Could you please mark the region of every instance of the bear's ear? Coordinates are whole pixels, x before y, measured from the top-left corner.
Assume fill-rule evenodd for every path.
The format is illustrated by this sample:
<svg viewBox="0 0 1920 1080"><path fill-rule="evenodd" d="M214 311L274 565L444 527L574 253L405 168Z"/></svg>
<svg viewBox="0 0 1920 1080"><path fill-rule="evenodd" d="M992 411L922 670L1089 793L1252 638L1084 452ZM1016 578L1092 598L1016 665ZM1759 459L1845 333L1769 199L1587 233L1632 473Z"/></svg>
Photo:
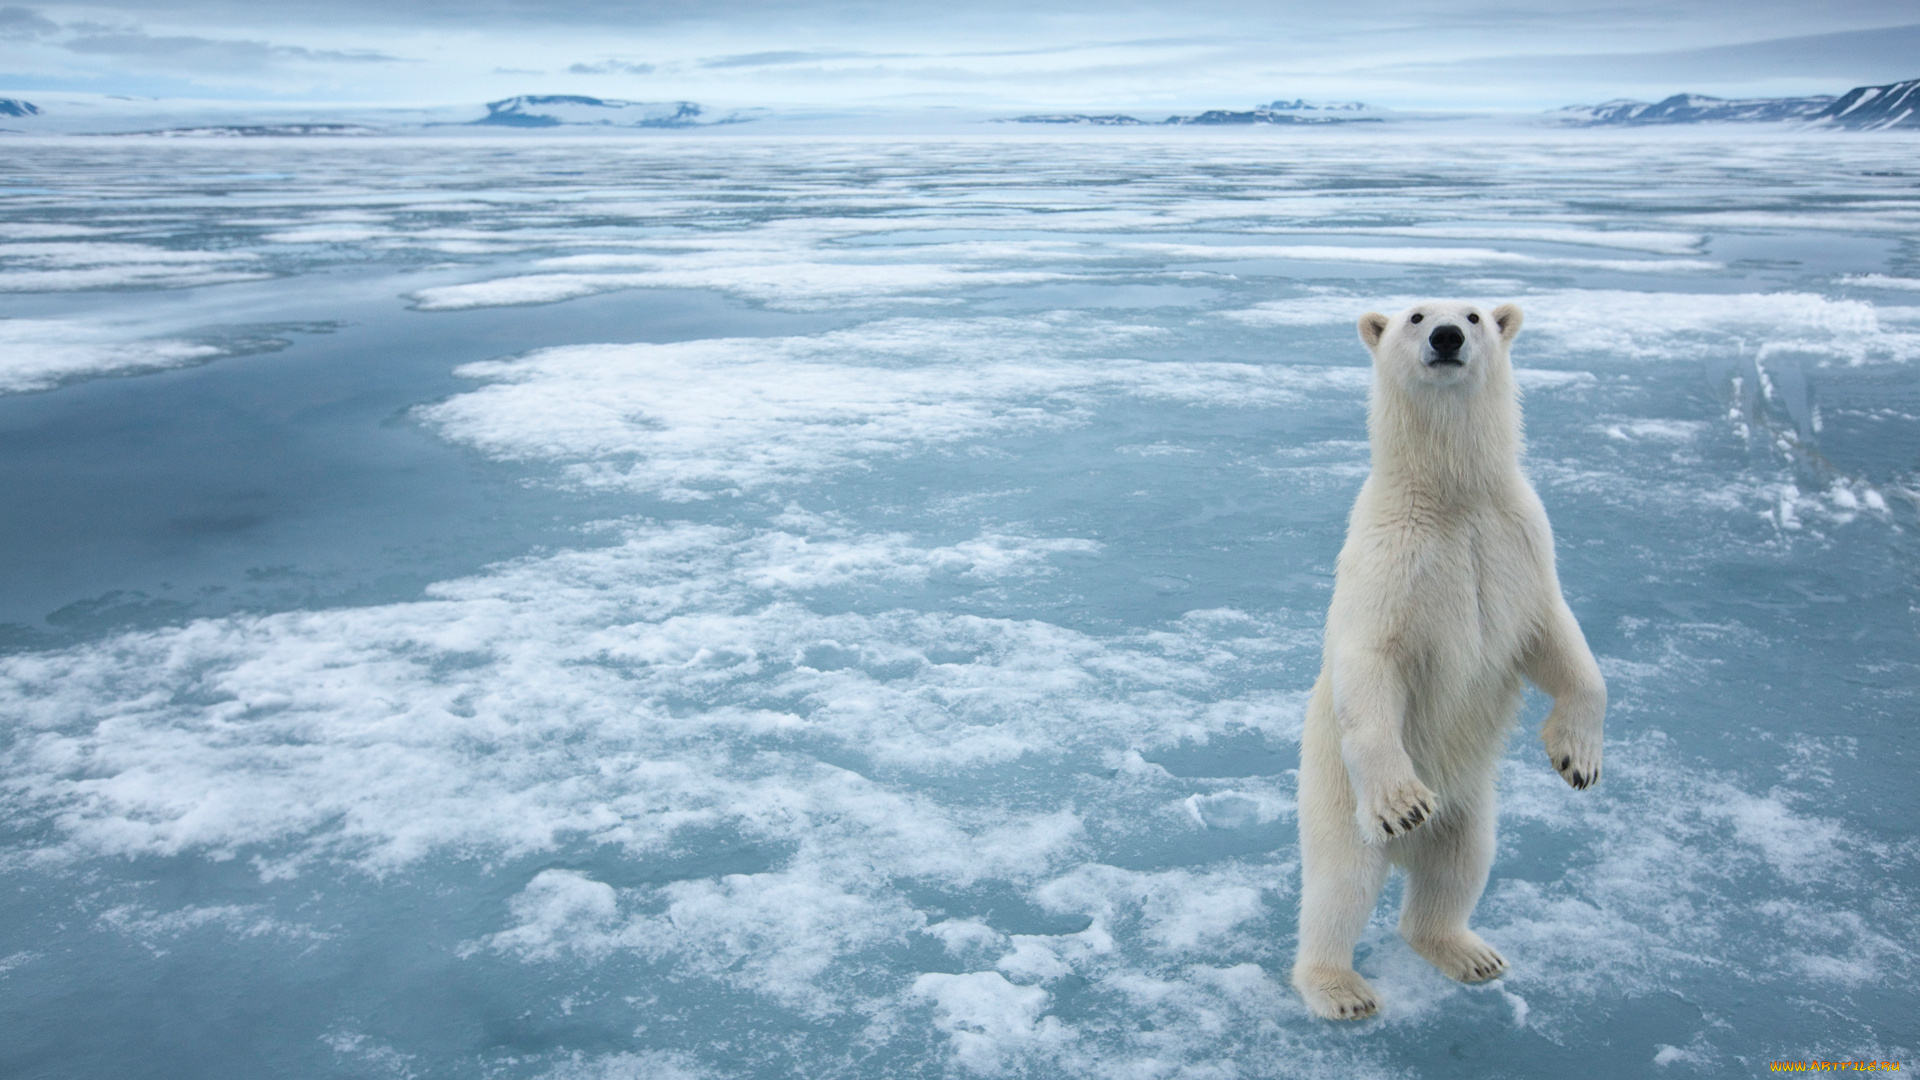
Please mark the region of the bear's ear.
<svg viewBox="0 0 1920 1080"><path fill-rule="evenodd" d="M1509 343L1513 341L1520 329L1524 318L1522 310L1516 304L1506 303L1495 308L1492 313L1493 320L1499 328L1503 341Z"/></svg>
<svg viewBox="0 0 1920 1080"><path fill-rule="evenodd" d="M1368 312L1358 319L1358 329L1360 338L1369 350L1376 349L1391 320L1386 316L1375 312Z"/></svg>

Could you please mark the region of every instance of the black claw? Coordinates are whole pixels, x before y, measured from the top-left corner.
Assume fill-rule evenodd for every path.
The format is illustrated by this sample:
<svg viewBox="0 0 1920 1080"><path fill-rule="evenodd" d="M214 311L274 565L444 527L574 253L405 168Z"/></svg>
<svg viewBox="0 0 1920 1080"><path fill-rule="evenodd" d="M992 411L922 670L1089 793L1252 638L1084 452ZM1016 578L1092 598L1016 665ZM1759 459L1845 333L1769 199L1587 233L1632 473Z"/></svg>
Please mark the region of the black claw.
<svg viewBox="0 0 1920 1080"><path fill-rule="evenodd" d="M1585 784L1582 774L1578 771L1574 771L1571 775L1573 785L1577 788L1583 788Z"/></svg>
<svg viewBox="0 0 1920 1080"><path fill-rule="evenodd" d="M1559 768L1563 771L1567 769L1570 765L1571 760L1570 756L1563 756L1559 764Z"/></svg>
<svg viewBox="0 0 1920 1080"><path fill-rule="evenodd" d="M1383 829L1389 836L1394 834L1391 824L1383 821L1382 824Z"/></svg>

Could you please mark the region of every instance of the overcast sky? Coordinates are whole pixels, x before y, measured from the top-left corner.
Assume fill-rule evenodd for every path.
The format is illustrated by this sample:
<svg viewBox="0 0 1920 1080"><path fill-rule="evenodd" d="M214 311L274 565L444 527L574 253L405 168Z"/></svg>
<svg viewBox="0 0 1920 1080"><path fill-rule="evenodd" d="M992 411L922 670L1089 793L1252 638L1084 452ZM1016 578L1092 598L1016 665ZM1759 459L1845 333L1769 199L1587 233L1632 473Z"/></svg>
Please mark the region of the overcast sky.
<svg viewBox="0 0 1920 1080"><path fill-rule="evenodd" d="M151 96L453 104L531 93L572 93L643 100L687 99L718 106L954 105L987 108L1170 110L1249 106L1281 97L1359 100L1398 109L1535 109L1621 97L1653 99L1683 90L1741 97L1841 92L1853 86L1920 76L1920 10L1909 0L1846 0L1821 6L1782 0L1638 0L1549 5L1473 0L1358 4L1191 0L1186 2L893 0L887 3L756 0L547 0L330 0L326 3L226 0L124 0L115 4L0 6L0 93L71 90Z"/></svg>

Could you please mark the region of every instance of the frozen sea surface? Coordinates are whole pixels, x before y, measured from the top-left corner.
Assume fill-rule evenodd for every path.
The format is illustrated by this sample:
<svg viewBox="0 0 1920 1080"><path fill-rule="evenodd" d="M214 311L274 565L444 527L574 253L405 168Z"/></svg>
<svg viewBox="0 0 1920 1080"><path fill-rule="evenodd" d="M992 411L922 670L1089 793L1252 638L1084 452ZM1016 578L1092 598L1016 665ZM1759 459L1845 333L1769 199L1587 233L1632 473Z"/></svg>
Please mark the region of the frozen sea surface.
<svg viewBox="0 0 1920 1080"><path fill-rule="evenodd" d="M0 625L0 1073L10 1077L1753 1076L1774 1059L1915 1060L1920 1044L1920 790L1915 786L1920 544L1920 142L1900 137L1558 136L1501 139L1179 131L901 141L667 137L631 141L14 142L0 178ZM1525 717L1502 775L1501 852L1477 924L1514 965L1505 980L1469 989L1442 980L1392 935L1393 888L1359 951L1386 1004L1354 1027L1313 1021L1285 986L1296 907L1295 746L1347 508L1367 469L1359 313L1434 295L1521 302L1531 471L1557 527L1562 578L1613 689L1606 782L1574 793L1547 768Z"/></svg>

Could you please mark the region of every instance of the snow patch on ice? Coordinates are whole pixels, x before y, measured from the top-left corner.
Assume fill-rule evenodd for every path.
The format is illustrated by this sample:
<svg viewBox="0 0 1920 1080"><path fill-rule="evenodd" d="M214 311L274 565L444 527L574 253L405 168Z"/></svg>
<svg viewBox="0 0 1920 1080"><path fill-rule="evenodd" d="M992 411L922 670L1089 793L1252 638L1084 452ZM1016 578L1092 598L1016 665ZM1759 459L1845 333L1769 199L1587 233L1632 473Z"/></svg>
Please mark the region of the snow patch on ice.
<svg viewBox="0 0 1920 1080"><path fill-rule="evenodd" d="M715 1080L723 1074L703 1066L692 1055L682 1052L623 1052L593 1057L575 1051L563 1062L540 1074L537 1080Z"/></svg>
<svg viewBox="0 0 1920 1080"><path fill-rule="evenodd" d="M1731 340L1735 352L1762 356L1783 352L1805 352L1854 363L1876 360L1910 360L1920 356L1920 333L1888 328L1873 303L1800 292L1712 294L1612 290L1556 290L1494 298L1486 303L1517 301L1526 312L1526 324L1515 350L1518 364L1548 349L1547 355L1642 360L1678 360L1724 354ZM1320 292L1263 303L1221 315L1253 325L1304 326L1350 324L1367 310L1399 311L1426 298L1405 295L1381 297Z"/></svg>
<svg viewBox="0 0 1920 1080"><path fill-rule="evenodd" d="M999 537L969 549L917 546L893 538L637 525L616 545L511 564L489 575L434 586L429 600L388 606L207 620L62 651L0 657L0 696L24 725L1 760L14 813L58 823L63 842L39 849L38 858L204 852L218 859L252 852L263 877L286 876L313 859L345 859L378 873L440 850L544 851L569 837L648 851L684 828L728 824L772 836L804 835L822 814L862 833L875 857L890 850L916 873L958 877L1048 864L1078 830L1074 817L1047 813L981 829L854 773L797 760L775 773L714 757L713 737L763 742L774 763L798 741L840 745L886 768L937 771L1060 751L1076 742L1166 738L1228 722L1185 695L1213 683L1212 665L1241 663L1232 651L1191 647L1216 633L1205 615L1153 634L1104 641L1049 624L941 613L816 614L792 601L793 587L881 585L935 573L1029 574L1060 542Z"/></svg>
<svg viewBox="0 0 1920 1080"><path fill-rule="evenodd" d="M135 336L125 329L95 322L43 319L0 319L0 393L19 393L43 390L86 377L154 371L200 363L226 353L217 345L163 338L128 339Z"/></svg>
<svg viewBox="0 0 1920 1080"><path fill-rule="evenodd" d="M1504 266L1538 268L1572 268L1621 272L1661 273L1721 269L1722 263L1699 259L1602 259L1544 256L1479 247L1379 247L1323 245L1213 245L1136 242L1124 247L1175 261L1226 262L1252 260L1280 260L1443 267Z"/></svg>
<svg viewBox="0 0 1920 1080"><path fill-rule="evenodd" d="M101 913L97 920L103 926L138 939L158 956L169 951L166 944L194 931L213 928L235 937L248 938L268 936L312 942L326 940L334 935L305 926L289 923L268 914L264 905L194 905L163 913L132 905L116 906Z"/></svg>
<svg viewBox="0 0 1920 1080"><path fill-rule="evenodd" d="M1184 805L1195 822L1209 828L1232 829L1270 822L1295 809L1290 802L1267 792L1245 792L1230 790L1189 796Z"/></svg>
<svg viewBox="0 0 1920 1080"><path fill-rule="evenodd" d="M765 339L710 339L676 344L576 346L541 350L516 359L465 365L457 373L491 384L417 412L444 435L506 460L546 460L564 463L568 480L583 487L646 490L677 500L701 500L856 467L880 455L902 454L998 434L1028 433L1080 424L1098 394L1132 395L1202 406L1268 407L1299 402L1324 390L1363 393L1369 374L1356 368L1092 359L1084 354L1104 343L1078 319L891 320L818 336Z"/></svg>
<svg viewBox="0 0 1920 1080"><path fill-rule="evenodd" d="M548 261L557 271L419 289L410 295L419 311L450 311L492 306L551 303L606 292L637 288L714 289L776 306L805 310L826 306L918 296L949 304L955 291L1066 280L1073 275L1052 271L1016 270L942 263L861 263L798 259L787 251L702 258L694 256L582 256ZM632 266L619 272L568 272L566 266Z"/></svg>
<svg viewBox="0 0 1920 1080"><path fill-rule="evenodd" d="M1644 440L1671 443L1685 443L1694 441L1710 430L1710 425L1703 421L1646 418L1630 420L1605 425L1600 428L1609 438L1626 442L1632 442Z"/></svg>
<svg viewBox="0 0 1920 1080"><path fill-rule="evenodd" d="M1182 870L1142 872L1088 863L1036 890L1034 898L1048 910L1089 914L1103 934L1113 932L1109 929L1136 919L1143 942L1156 951L1177 954L1215 945L1242 925L1265 914L1264 891L1290 891L1274 868L1231 866L1205 874Z"/></svg>
<svg viewBox="0 0 1920 1080"><path fill-rule="evenodd" d="M0 244L0 292L33 292L135 287L150 288L178 288L217 283L257 279L268 275L247 265L260 257L245 251L225 252L179 250L122 242L57 242L48 240Z"/></svg>
<svg viewBox="0 0 1920 1080"><path fill-rule="evenodd" d="M1000 973L987 971L958 975L931 973L918 976L912 991L933 1004L935 1025L949 1037L953 1061L966 1071L981 1075L999 1075L1006 1071L1010 1057L1017 1056L1023 1071L1050 1051L1057 1052L1072 1038L1072 1032L1055 1017L1042 1015L1051 997L1044 989L1012 985Z"/></svg>
<svg viewBox="0 0 1920 1080"><path fill-rule="evenodd" d="M512 928L489 936L486 943L494 949L513 952L528 960L551 960L565 945L579 950L583 942L605 936L597 933L618 916L615 889L575 871L551 869L540 872L509 904L513 915L520 922Z"/></svg>
<svg viewBox="0 0 1920 1080"><path fill-rule="evenodd" d="M1920 290L1920 279L1879 274L1844 275L1838 279L1839 284L1881 289Z"/></svg>

